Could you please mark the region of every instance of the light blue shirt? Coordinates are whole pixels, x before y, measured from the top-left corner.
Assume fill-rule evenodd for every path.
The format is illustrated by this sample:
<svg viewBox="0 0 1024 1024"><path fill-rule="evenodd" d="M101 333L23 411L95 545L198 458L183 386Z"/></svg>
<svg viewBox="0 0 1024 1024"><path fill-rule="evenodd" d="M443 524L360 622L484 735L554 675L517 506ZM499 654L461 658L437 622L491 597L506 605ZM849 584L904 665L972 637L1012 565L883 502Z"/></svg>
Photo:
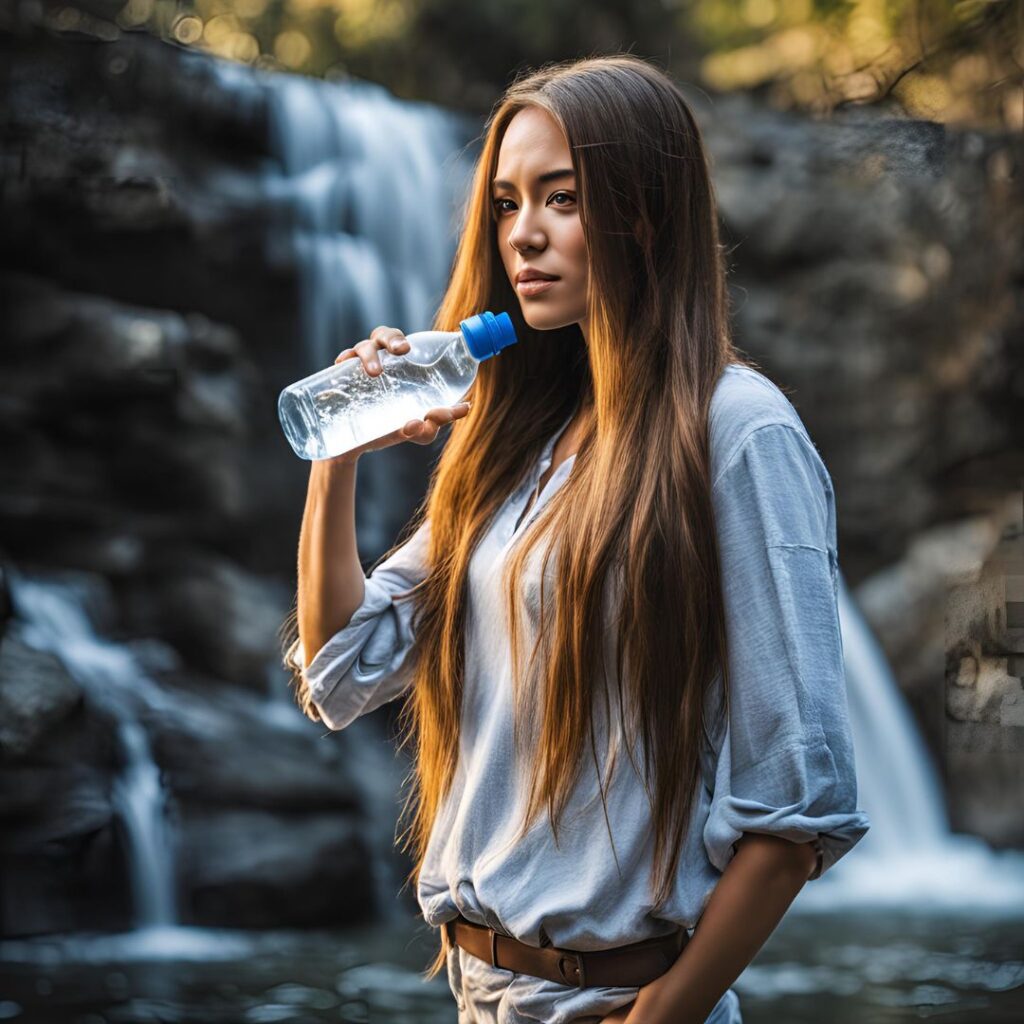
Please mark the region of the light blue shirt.
<svg viewBox="0 0 1024 1024"><path fill-rule="evenodd" d="M552 435L532 471L503 505L472 557L460 757L453 788L437 817L419 881L418 898L426 922L435 927L459 914L528 943L584 950L612 947L671 932L680 925L692 930L743 832L762 832L816 845L819 861L811 878L818 878L855 845L871 826L859 808L838 611L836 519L832 481L797 412L783 392L758 371L734 363L723 372L713 395L709 424L713 495L729 644L730 714L710 723L714 748L705 750L692 823L669 901L652 910L648 889L653 840L648 800L626 751L619 751L606 796L615 847L608 836L593 759L587 756L555 848L545 812L521 842L512 842L524 808L525 785L513 770L509 639L493 627L504 620L501 570L511 545L564 483L576 456L558 466L521 524L515 524L551 459L556 441L571 417ZM392 595L423 579L429 521L367 578L364 599L347 626L327 641L305 672L313 699L328 727L337 730L403 692L411 681L411 599L392 601ZM477 973L477 985L503 981L515 1012L556 1024L608 1011L635 998L637 988L578 989L494 968L457 951L448 964L453 988L466 968ZM600 701L594 701L598 752L621 739L614 700L610 725ZM525 582L528 601L537 595L537 561ZM709 717L717 706L721 674L708 697Z"/></svg>

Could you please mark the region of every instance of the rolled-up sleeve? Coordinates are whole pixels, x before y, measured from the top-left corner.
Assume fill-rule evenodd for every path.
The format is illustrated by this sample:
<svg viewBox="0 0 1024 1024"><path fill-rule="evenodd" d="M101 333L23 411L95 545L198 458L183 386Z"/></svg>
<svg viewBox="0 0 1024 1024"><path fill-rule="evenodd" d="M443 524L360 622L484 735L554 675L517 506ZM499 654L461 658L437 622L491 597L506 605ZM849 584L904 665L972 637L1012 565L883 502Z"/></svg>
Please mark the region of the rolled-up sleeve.
<svg viewBox="0 0 1024 1024"><path fill-rule="evenodd" d="M735 853L734 843L746 832L771 833L792 841L814 843L819 859L809 879L819 878L863 837L871 825L866 814L857 808L857 785L838 609L838 571L833 484L811 440L794 425L773 422L751 430L719 472L712 488L728 640L729 706L717 732L711 762L711 806L702 837L711 863L722 872Z"/></svg>
<svg viewBox="0 0 1024 1024"><path fill-rule="evenodd" d="M422 582L426 575L429 520L425 520L408 540L375 568L365 579L364 599L344 627L327 640L306 669L302 641L296 641L285 656L289 664L303 675L312 700L325 724L332 730L343 729L357 718L398 697L412 681L414 661L409 655L415 640L413 622L414 598L397 596Z"/></svg>

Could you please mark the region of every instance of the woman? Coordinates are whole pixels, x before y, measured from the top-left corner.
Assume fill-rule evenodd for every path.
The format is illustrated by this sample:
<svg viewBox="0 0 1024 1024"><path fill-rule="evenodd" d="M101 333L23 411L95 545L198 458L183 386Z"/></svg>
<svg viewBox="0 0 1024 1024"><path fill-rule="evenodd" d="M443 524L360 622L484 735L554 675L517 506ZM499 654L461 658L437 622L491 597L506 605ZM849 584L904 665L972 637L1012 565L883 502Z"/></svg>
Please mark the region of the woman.
<svg viewBox="0 0 1024 1024"><path fill-rule="evenodd" d="M462 1022L736 1022L741 1020L733 983L773 930L803 884L831 867L870 827L857 802L838 617L835 515L831 480L795 409L781 391L735 350L729 338L724 268L705 153L693 115L672 80L649 63L626 53L547 66L514 82L488 119L450 284L433 327L450 330L483 308L511 313L520 342L482 365L463 405L438 409L347 456L313 463L300 541L297 628L286 654L304 712L335 730L402 694L403 741L413 745L412 819L405 833L419 905L442 941L427 978L446 968ZM448 422L453 424L413 532L366 577L358 559L354 522L355 466L361 454L407 439L428 444ZM400 329L380 327L337 359L360 357L368 374L380 373L377 350L408 351ZM524 284L523 271L548 276L548 285Z"/></svg>

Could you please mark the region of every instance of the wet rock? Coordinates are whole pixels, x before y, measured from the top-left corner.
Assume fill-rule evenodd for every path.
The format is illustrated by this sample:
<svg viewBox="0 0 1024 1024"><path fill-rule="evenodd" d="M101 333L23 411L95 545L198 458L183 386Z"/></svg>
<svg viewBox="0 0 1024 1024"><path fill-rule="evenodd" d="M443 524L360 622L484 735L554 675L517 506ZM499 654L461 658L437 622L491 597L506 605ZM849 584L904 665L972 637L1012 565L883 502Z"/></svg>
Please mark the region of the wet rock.
<svg viewBox="0 0 1024 1024"><path fill-rule="evenodd" d="M176 801L223 808L243 807L296 815L332 811L357 818L363 811L360 789L353 778L354 765L345 758L346 737L337 733L338 743L312 743L301 722L284 725L281 702L234 687L227 687L192 671L165 673L159 679L166 692L169 707L153 707L142 713L151 737L154 756Z"/></svg>
<svg viewBox="0 0 1024 1024"><path fill-rule="evenodd" d="M951 717L959 721L985 722L1008 727L1024 724L1021 712L1024 707L1024 681L1008 673L1007 658L983 657L979 660L970 655L961 659L952 687L947 687L947 710Z"/></svg>
<svg viewBox="0 0 1024 1024"><path fill-rule="evenodd" d="M80 688L52 655L33 650L8 633L0 647L0 749L4 768L0 773L0 934L10 936L79 930L127 927L131 914L124 878L128 869L109 793L119 764L111 721L89 711Z"/></svg>
<svg viewBox="0 0 1024 1024"><path fill-rule="evenodd" d="M159 635L187 655L192 668L263 693L267 689L270 670L280 662L279 631L294 595L281 581L250 572L217 552L200 552L188 547L154 554L150 563L136 576L124 581L120 588L124 628L136 635Z"/></svg>
<svg viewBox="0 0 1024 1024"><path fill-rule="evenodd" d="M24 759L45 737L78 708L83 698L81 687L70 675L55 655L33 649L14 636L6 636L0 644L0 757L5 763Z"/></svg>
<svg viewBox="0 0 1024 1024"><path fill-rule="evenodd" d="M373 909L372 858L357 824L336 814L305 815L297 819L284 813L217 809L192 805L183 809L178 820L182 856L179 869L186 889L180 910L183 922L204 925L230 924L239 927L302 927L367 920Z"/></svg>
<svg viewBox="0 0 1024 1024"><path fill-rule="evenodd" d="M715 162L714 178L731 262L736 341L788 392L824 457L835 482L843 570L854 584L900 559L916 534L936 524L990 512L1015 489L1024 469L1024 418L1011 414L1024 400L1024 307L1019 298L1024 262L1019 211L1024 205L1020 139L1010 134L961 131L933 123L881 117L871 109L843 111L818 121L768 109L749 95L715 96L713 105L697 93L692 97Z"/></svg>

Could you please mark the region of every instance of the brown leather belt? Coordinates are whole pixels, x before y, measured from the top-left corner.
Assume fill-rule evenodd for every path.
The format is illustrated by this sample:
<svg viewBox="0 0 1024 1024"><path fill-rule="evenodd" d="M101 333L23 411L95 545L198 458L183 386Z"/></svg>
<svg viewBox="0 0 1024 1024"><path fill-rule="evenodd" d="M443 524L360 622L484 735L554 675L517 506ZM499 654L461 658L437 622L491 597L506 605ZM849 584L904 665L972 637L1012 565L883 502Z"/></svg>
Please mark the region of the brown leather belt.
<svg viewBox="0 0 1024 1024"><path fill-rule="evenodd" d="M576 951L552 946L537 948L460 916L444 924L449 940L473 955L496 967L582 988L596 986L630 987L646 985L664 973L677 959L691 936L684 927L674 933L604 950Z"/></svg>

